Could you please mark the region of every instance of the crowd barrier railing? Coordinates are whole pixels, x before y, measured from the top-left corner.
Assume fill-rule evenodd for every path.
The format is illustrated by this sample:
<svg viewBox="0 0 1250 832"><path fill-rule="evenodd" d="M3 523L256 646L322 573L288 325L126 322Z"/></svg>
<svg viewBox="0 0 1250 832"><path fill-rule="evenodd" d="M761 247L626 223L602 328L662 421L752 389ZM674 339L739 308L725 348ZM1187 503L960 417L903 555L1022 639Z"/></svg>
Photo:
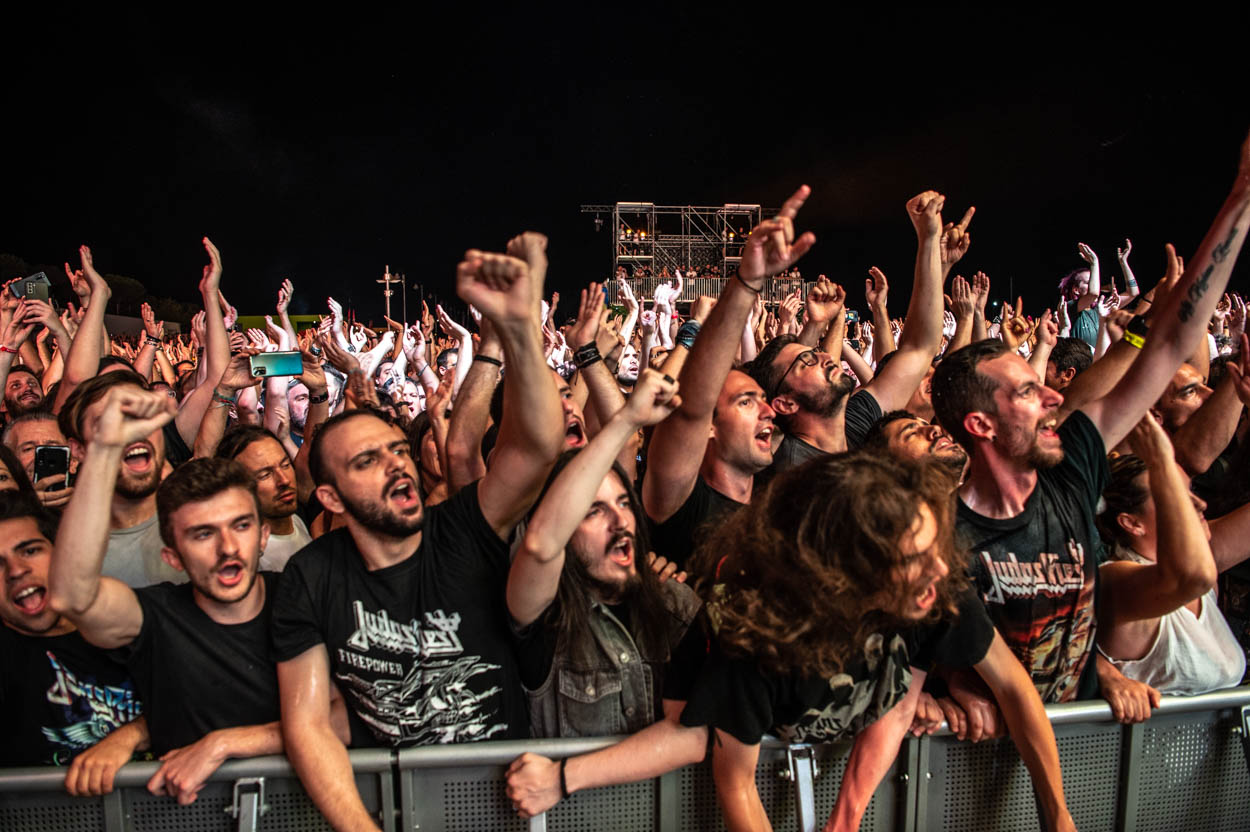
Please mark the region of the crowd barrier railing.
<svg viewBox="0 0 1250 832"><path fill-rule="evenodd" d="M1195 697L1166 697L1148 722L1131 726L1118 725L1102 700L1047 707L1058 742L1068 804L1079 830L1111 830L1233 832L1250 827L1250 685ZM360 795L382 829L433 832L528 830L724 830L707 761L648 781L576 793L536 819L520 820L506 797L505 772L511 761L528 750L556 759L606 747L617 738L495 742L407 749L397 752L381 749L352 750L350 757ZM330 828L309 800L286 758L273 756L223 764L189 808L144 788L159 763L131 763L118 772L113 793L101 798L72 798L63 791L64 768L0 769L0 832L147 832L151 830L276 830L306 832ZM867 809L861 829L885 832L1036 830L1039 824L1030 778L1009 738L969 744L942 730L931 736L908 737ZM852 744L804 745L765 740L756 773L759 794L775 830L818 830L832 808Z"/></svg>

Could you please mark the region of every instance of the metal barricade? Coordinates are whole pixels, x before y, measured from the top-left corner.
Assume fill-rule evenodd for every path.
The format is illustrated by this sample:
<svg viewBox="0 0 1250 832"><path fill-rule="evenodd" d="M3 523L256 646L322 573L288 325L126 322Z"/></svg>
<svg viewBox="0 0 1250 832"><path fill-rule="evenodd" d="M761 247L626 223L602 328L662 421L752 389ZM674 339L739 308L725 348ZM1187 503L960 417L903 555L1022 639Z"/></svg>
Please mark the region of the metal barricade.
<svg viewBox="0 0 1250 832"><path fill-rule="evenodd" d="M116 774L113 793L98 798L74 798L64 791L65 768L0 769L0 831L5 832L162 832L278 830L305 832L330 829L301 786L293 768L284 756L270 756L226 762L216 771L192 805L183 807L167 796L150 794L145 786L161 765L155 762L127 764ZM365 805L386 832L397 830L392 751L381 749L362 749L349 753L356 783Z"/></svg>
<svg viewBox="0 0 1250 832"><path fill-rule="evenodd" d="M1243 718L1250 720L1249 686L1196 697L1167 697L1148 723L1119 726L1101 700L1046 708L1057 736L1068 806L1081 830L1201 831L1250 830L1250 772L1243 747ZM542 816L526 821L516 816L506 796L504 775L509 764L526 750L556 759L608 747L619 738L498 742L389 751L377 748L350 752L357 788L382 829L433 832L512 830L723 830L709 763L683 768L652 780L576 793ZM130 763L117 774L114 793L103 798L71 798L63 790L64 768L0 770L0 832L109 832L159 830L276 830L306 832L328 828L282 756L228 762L218 770L190 808L144 789L158 763ZM944 729L933 736L905 738L893 769L886 775L868 807L861 829L879 831L1039 829L1037 810L1028 773L1008 738L973 744L958 741ZM759 757L756 786L775 831L819 829L833 807L851 743L810 746L764 740Z"/></svg>

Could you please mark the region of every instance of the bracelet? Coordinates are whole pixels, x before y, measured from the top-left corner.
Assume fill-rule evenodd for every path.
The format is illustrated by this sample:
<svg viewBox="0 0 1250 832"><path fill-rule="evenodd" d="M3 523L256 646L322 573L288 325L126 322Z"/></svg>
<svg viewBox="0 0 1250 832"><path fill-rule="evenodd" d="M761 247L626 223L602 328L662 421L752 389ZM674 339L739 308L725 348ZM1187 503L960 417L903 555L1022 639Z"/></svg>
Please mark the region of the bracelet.
<svg viewBox="0 0 1250 832"><path fill-rule="evenodd" d="M234 397L229 397L223 396L214 389L213 396L213 401L221 403L225 405L233 405L237 404L238 392L235 393Z"/></svg>
<svg viewBox="0 0 1250 832"><path fill-rule="evenodd" d="M310 404L319 404L327 402L329 398L329 394L328 389L319 395L309 394L308 403Z"/></svg>
<svg viewBox="0 0 1250 832"><path fill-rule="evenodd" d="M574 352L573 356L574 364L580 369L587 367L602 359L601 355L596 344L592 341L577 348Z"/></svg>
<svg viewBox="0 0 1250 832"><path fill-rule="evenodd" d="M501 360L489 356L481 355L474 356L474 361L480 361L502 368L503 364Z"/></svg>
<svg viewBox="0 0 1250 832"><path fill-rule="evenodd" d="M734 276L737 281L751 291L758 295L762 294L763 286L757 288L751 285L744 280L736 270Z"/></svg>
<svg viewBox="0 0 1250 832"><path fill-rule="evenodd" d="M696 320L688 320L680 326L674 339L674 343L683 346L688 350L691 349L696 338L701 330L701 323Z"/></svg>
<svg viewBox="0 0 1250 832"><path fill-rule="evenodd" d="M19 354L19 349L15 348L11 348L4 344L0 344L0 352L11 354Z"/></svg>
<svg viewBox="0 0 1250 832"><path fill-rule="evenodd" d="M561 794L561 799L567 799L569 796L569 792L567 786L565 767L567 762L567 758L560 760L559 771L560 788Z"/></svg>
<svg viewBox="0 0 1250 832"><path fill-rule="evenodd" d="M148 336L145 339L145 343L159 347L163 344L159 338Z"/></svg>

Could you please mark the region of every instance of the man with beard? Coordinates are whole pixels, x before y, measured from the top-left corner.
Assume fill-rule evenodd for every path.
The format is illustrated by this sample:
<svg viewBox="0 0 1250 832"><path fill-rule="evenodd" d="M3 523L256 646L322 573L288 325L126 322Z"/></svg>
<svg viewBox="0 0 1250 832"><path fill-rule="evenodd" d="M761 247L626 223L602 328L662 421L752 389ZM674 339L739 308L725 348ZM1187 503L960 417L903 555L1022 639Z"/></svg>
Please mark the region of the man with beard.
<svg viewBox="0 0 1250 832"><path fill-rule="evenodd" d="M701 604L693 592L677 580L661 584L652 570L636 562L648 552L645 518L625 472L614 460L639 429L658 423L678 404L676 382L649 368L639 379L633 394L584 449L565 454L530 520L509 574L506 602L518 634L522 682L526 689L535 737L606 736L637 732L663 717L665 669Z"/></svg>
<svg viewBox="0 0 1250 832"><path fill-rule="evenodd" d="M400 430L371 411L349 410L325 423L312 443L310 465L322 506L345 519L345 527L319 537L290 560L283 576L273 620L286 750L312 800L335 828L376 828L357 792L344 742L330 729L328 689L337 682L349 704L352 745L399 746L529 737L529 726L506 611L499 600L509 569L507 537L533 503L565 442L561 409L542 348L539 325L546 238L528 232L508 243L509 256L470 250L458 267L458 295L488 319L503 348L508 375L498 436L486 474L434 507L423 508L408 442Z"/></svg>
<svg viewBox="0 0 1250 832"><path fill-rule="evenodd" d="M148 436L136 438L124 451L116 477L109 480L116 484L108 511L109 523L108 542L101 573L134 588L167 581L181 583L187 580L186 573L172 566L161 557L162 539L158 523L156 493L165 464L165 433L162 424ZM58 422L62 433L68 438L73 456L82 464L85 452L91 442L95 424L87 415L115 391L135 394L148 392L145 380L131 371L119 369L88 379L77 386L59 413Z"/></svg>
<svg viewBox="0 0 1250 832"><path fill-rule="evenodd" d="M820 456L861 446L870 427L886 412L905 407L924 380L941 342L943 317L943 240L949 241L954 231L962 235L971 217L971 211L959 225L944 230L941 213L945 197L928 190L909 200L906 208L919 240L914 283L902 342L867 385L848 399L854 383L841 372L841 363L828 354L806 346L793 337L779 337L767 344L753 363L753 375L765 392L786 435L775 455L774 472L779 472Z"/></svg>
<svg viewBox="0 0 1250 832"><path fill-rule="evenodd" d="M45 398L40 379L30 368L24 365L18 365L10 368L5 382L3 400L3 409L9 420L30 412L42 409L45 405Z"/></svg>
<svg viewBox="0 0 1250 832"><path fill-rule="evenodd" d="M995 624L1031 676L1045 703L1092 697L1096 686L1094 663L1088 661L1095 641L1094 600L1101 543L1095 524L1096 506L1109 476L1106 452L1121 442L1166 389L1176 371L1206 336L1206 325L1226 285L1246 233L1246 213L1250 205L1250 137L1242 147L1239 172L1228 198L1177 284L1157 306L1149 333L1136 359L1110 391L1074 410L1057 430L1058 410L1065 397L1043 384L1028 363L999 340L978 341L945 357L934 375L933 401L938 420L971 455L969 474L959 490L957 529L972 555L971 572Z"/></svg>
<svg viewBox="0 0 1250 832"><path fill-rule="evenodd" d="M931 423L905 410L898 410L885 414L871 429L865 439L864 448L885 452L897 459L914 461L930 457L940 462L951 474L955 483L962 482L969 459L967 452L940 425Z"/></svg>
<svg viewBox="0 0 1250 832"><path fill-rule="evenodd" d="M0 767L72 763L65 780L70 794L100 794L112 791L113 775L149 737L130 675L99 649L86 642L73 624L48 605L48 576L56 530L56 518L28 496L11 490L0 494L0 574L5 582L0 601L0 706L22 717L5 719L0 727Z"/></svg>
<svg viewBox="0 0 1250 832"><path fill-rule="evenodd" d="M162 394L125 384L114 386L87 407L82 420L91 427L75 493L62 520L73 535L61 535L52 561L48 604L77 626L88 643L110 650L130 670L143 702L153 751L164 763L147 785L152 793L166 793L184 805L193 802L206 780L226 759L282 752L277 681L270 653L270 616L277 575L256 571L268 531L262 520L251 476L237 463L212 458L189 461L162 483L157 495L163 558L170 567L188 573L190 584L163 584L135 589L100 574L110 530L109 515L119 469L125 470L128 452L154 435L174 416L175 404ZM340 711L339 729L347 731Z"/></svg>
<svg viewBox="0 0 1250 832"><path fill-rule="evenodd" d="M653 522L655 552L681 568L692 554L708 526L751 501L755 475L772 464L773 413L760 386L744 372L732 369L747 320L768 279L786 270L813 246L816 237L808 231L796 239L793 220L811 192L805 184L788 199L777 217L756 225L745 243L738 272L726 284L694 341L681 373L683 392L681 405L653 430L641 495L648 518Z"/></svg>
<svg viewBox="0 0 1250 832"><path fill-rule="evenodd" d="M260 562L261 570L281 572L292 555L313 540L298 513L299 507L296 470L288 454L276 437L262 426L238 426L226 434L215 454L221 459L232 459L242 465L254 479L262 516L270 531Z"/></svg>

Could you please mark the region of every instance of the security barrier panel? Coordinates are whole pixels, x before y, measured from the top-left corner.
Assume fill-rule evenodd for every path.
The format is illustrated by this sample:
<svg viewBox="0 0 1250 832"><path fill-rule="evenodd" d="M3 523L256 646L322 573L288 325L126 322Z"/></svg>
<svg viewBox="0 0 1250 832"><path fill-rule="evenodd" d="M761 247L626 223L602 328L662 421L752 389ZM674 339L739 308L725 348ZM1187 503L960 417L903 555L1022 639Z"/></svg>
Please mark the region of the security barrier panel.
<svg viewBox="0 0 1250 832"><path fill-rule="evenodd" d="M1058 741L1068 804L1079 829L1160 832L1250 830L1250 758L1243 742L1250 714L1250 685L1196 697L1167 697L1148 723L1124 727L1112 721L1109 707L1102 700L1047 707ZM407 749L397 753L377 748L350 752L358 790L383 829L428 832L530 830L723 830L709 763L688 767L649 781L576 793L537 819L519 819L506 798L504 774L509 763L526 750L556 759L606 747L618 738L516 741ZM133 762L118 773L114 793L103 798L72 798L63 791L64 768L0 769L0 832L145 832L149 830L279 830L297 832L328 829L283 757L228 762L215 774L194 805L182 808L169 798L150 795L144 786L159 764ZM1040 828L1029 775L1008 738L973 744L958 741L943 729L933 736L905 738L894 766L874 795L861 829L883 832L1035 830ZM756 779L761 799L775 830L818 830L832 809L851 744L791 745L770 739L762 746Z"/></svg>

